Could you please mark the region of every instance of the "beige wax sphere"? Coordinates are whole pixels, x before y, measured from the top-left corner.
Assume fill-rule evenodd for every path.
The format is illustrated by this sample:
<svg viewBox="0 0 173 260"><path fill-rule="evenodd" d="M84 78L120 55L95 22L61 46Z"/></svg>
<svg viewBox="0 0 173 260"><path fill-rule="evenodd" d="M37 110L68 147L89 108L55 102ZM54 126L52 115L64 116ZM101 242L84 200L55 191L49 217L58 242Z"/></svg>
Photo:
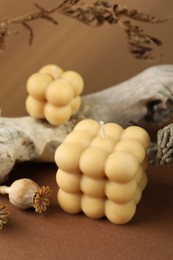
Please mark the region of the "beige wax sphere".
<svg viewBox="0 0 173 260"><path fill-rule="evenodd" d="M75 91L75 95L77 95L81 94L81 91L82 93L84 87L84 83L83 79L80 74L74 71L67 71L62 74L62 78L68 80L73 86Z"/></svg>
<svg viewBox="0 0 173 260"><path fill-rule="evenodd" d="M137 172L134 178L137 183L138 185L141 180L144 173L144 171L141 165L140 164Z"/></svg>
<svg viewBox="0 0 173 260"><path fill-rule="evenodd" d="M83 175L81 179L81 184L80 182L81 187L81 191L85 194L89 196L98 198L99 197L105 197L105 180L104 178L100 179L96 179L90 178L84 175Z"/></svg>
<svg viewBox="0 0 173 260"><path fill-rule="evenodd" d="M81 105L81 97L79 96L74 97L71 101L71 104L72 114L75 114L79 109Z"/></svg>
<svg viewBox="0 0 173 260"><path fill-rule="evenodd" d="M44 113L45 117L50 124L54 125L58 125L63 123L69 120L71 116L71 106L69 105L62 107L58 107L54 106L47 102L44 108Z"/></svg>
<svg viewBox="0 0 173 260"><path fill-rule="evenodd" d="M100 126L99 122L96 121L92 119L83 119L85 120L81 120L74 128L74 131L84 131L82 130L86 131L87 130L92 136L96 136L98 132L99 128L100 130Z"/></svg>
<svg viewBox="0 0 173 260"><path fill-rule="evenodd" d="M114 151L119 151L128 152L134 155L137 159L140 165L140 163L142 163L145 157L145 151L143 146L139 141L132 139L122 139L124 140L120 140L116 145Z"/></svg>
<svg viewBox="0 0 173 260"><path fill-rule="evenodd" d="M125 203L129 201L133 198L135 193L136 193L137 188L137 184L135 180L131 180L130 182L126 183L120 183L109 181L106 182L106 186L105 193L107 197L111 200L116 203Z"/></svg>
<svg viewBox="0 0 173 260"><path fill-rule="evenodd" d="M89 132L85 131L72 131L71 133L67 135L64 141L67 142L78 143L85 147L89 146L91 142L93 137L92 136Z"/></svg>
<svg viewBox="0 0 173 260"><path fill-rule="evenodd" d="M72 214L79 213L81 210L81 195L76 193L70 193L66 192L61 189L59 189L57 197L58 199L59 205L60 205L62 209L68 213Z"/></svg>
<svg viewBox="0 0 173 260"><path fill-rule="evenodd" d="M44 100L45 100L45 93L46 89L51 82L52 82L52 78L49 75L45 74L38 73L34 73L29 77L27 81L26 86L28 93L34 97L35 99Z"/></svg>
<svg viewBox="0 0 173 260"><path fill-rule="evenodd" d="M90 147L86 149L85 149L82 154L79 161L79 166L84 175L88 175L86 176L98 179L96 178L101 178L105 176L104 169L105 162L108 156L108 152L105 151L95 147Z"/></svg>
<svg viewBox="0 0 173 260"><path fill-rule="evenodd" d="M109 137L108 137L104 139L102 136L98 135L99 136L96 136L93 140L90 145L92 147L97 147L106 151L110 153L114 150L114 145L115 147L116 142L113 138Z"/></svg>
<svg viewBox="0 0 173 260"><path fill-rule="evenodd" d="M115 152L111 154L110 154L106 161L105 166L105 171L106 175L109 179L113 181L122 183L126 183L132 180L135 176L138 170L139 165L137 159L132 154L125 152Z"/></svg>
<svg viewBox="0 0 173 260"><path fill-rule="evenodd" d="M80 192L80 188L81 176L80 174L66 172L60 169L58 169L56 176L56 181L59 187L63 190L67 192L72 192L76 193Z"/></svg>
<svg viewBox="0 0 173 260"><path fill-rule="evenodd" d="M59 79L52 81L49 85L46 90L45 96L46 96L47 101L53 105L58 106L65 106L73 99L74 95L74 90L72 86L67 80L62 79Z"/></svg>
<svg viewBox="0 0 173 260"><path fill-rule="evenodd" d="M136 205L140 202L142 196L142 192L140 187L138 184L136 192L133 198Z"/></svg>
<svg viewBox="0 0 173 260"><path fill-rule="evenodd" d="M80 172L79 165L79 161L81 154L83 150L84 149L82 145L75 143L63 143L56 149L55 156L55 161L58 167L64 171L75 173L79 173Z"/></svg>
<svg viewBox="0 0 173 260"><path fill-rule="evenodd" d="M26 109L26 110L29 114L31 116L35 118L40 119L44 118L44 107L46 103L44 101L40 101L36 99L29 95L26 99L25 105Z"/></svg>
<svg viewBox="0 0 173 260"><path fill-rule="evenodd" d="M86 195L82 195L81 202L81 206L82 210L87 216L91 218L98 219L104 216L105 214L105 199L101 198L96 198L90 197Z"/></svg>
<svg viewBox="0 0 173 260"><path fill-rule="evenodd" d="M127 128L123 131L121 138L124 139L133 139L137 140L143 145L145 149L147 149L150 143L150 138L148 134L143 128L136 126L131 126Z"/></svg>
<svg viewBox="0 0 173 260"><path fill-rule="evenodd" d="M117 224L124 224L130 221L133 217L136 211L136 206L133 200L132 200L128 202L123 204L119 204L115 203L110 200L107 200L105 204L105 214L106 216L112 223Z"/></svg>
<svg viewBox="0 0 173 260"><path fill-rule="evenodd" d="M115 123L107 123L105 124L104 125L105 135L109 137L115 138L113 139L115 140L119 140L124 129L119 125ZM100 127L99 134L102 135L102 130Z"/></svg>
<svg viewBox="0 0 173 260"><path fill-rule="evenodd" d="M148 181L147 175L144 171L144 173L140 182L139 181L139 185L142 191L146 188Z"/></svg>
<svg viewBox="0 0 173 260"><path fill-rule="evenodd" d="M58 78L62 75L63 71L60 67L54 64L50 64L43 66L39 71L39 73L42 73L47 74L53 78L53 79L57 79Z"/></svg>

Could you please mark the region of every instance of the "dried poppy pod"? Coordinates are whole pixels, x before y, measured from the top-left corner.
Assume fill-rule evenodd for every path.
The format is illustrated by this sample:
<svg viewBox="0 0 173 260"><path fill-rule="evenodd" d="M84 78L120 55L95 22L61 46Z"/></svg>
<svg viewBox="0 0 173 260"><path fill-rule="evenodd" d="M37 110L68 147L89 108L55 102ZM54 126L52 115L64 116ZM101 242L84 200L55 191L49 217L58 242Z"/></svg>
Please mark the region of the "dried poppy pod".
<svg viewBox="0 0 173 260"><path fill-rule="evenodd" d="M17 207L22 208L20 209L25 209L29 208L34 207L36 212L41 213L46 210L50 203L51 190L48 186L46 187L44 186L40 188L38 184L32 180L30 179L25 178L14 181L11 186L0 186L0 193L3 194L8 194L10 202Z"/></svg>
<svg viewBox="0 0 173 260"><path fill-rule="evenodd" d="M54 125L58 125L63 123L69 120L73 114L75 114L79 109L81 105L81 99L80 94L82 93L84 86L84 82L80 74L74 71L68 71L64 72L61 68L53 64L42 67L38 72L31 75L27 81L26 87L29 95L26 100L26 109L29 114L33 117L39 119L45 118L50 124Z"/></svg>

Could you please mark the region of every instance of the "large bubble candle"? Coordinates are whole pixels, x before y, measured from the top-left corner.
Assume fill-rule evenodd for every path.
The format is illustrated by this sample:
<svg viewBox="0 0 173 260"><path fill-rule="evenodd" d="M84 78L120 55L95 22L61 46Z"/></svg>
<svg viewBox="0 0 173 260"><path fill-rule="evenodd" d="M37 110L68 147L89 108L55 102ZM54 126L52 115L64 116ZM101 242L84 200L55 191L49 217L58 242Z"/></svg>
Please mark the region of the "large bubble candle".
<svg viewBox="0 0 173 260"><path fill-rule="evenodd" d="M130 221L135 214L137 205L142 197L142 192L145 188L147 183L147 177L146 173L147 165L147 158L146 151L150 142L150 138L147 132L142 128L134 125L124 129L119 125L114 123L108 123L104 124L91 119L86 119L81 121L75 126L73 131L67 136L63 144L58 147L55 153L55 162L59 168L56 175L57 183L59 187L57 198L60 206L63 210L71 214L82 212L89 217L94 219L98 219L106 216L113 224L124 224Z"/></svg>

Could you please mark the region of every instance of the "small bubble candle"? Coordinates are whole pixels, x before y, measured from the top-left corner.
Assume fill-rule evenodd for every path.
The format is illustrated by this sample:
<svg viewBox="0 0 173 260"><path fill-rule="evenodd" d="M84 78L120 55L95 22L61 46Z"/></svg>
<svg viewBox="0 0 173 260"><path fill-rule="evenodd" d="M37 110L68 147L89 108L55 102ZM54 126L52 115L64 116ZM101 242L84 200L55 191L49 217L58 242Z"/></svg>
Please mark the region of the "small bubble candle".
<svg viewBox="0 0 173 260"><path fill-rule="evenodd" d="M29 114L33 117L39 119L46 119L50 124L55 125L59 125L64 123L70 119L72 115L76 113L79 109L81 105L81 99L80 94L83 92L84 82L80 74L74 71L64 71L59 67L53 64L49 64L41 68L38 72L33 74L28 78L26 86L28 94L29 94L26 100L26 109Z"/></svg>
<svg viewBox="0 0 173 260"><path fill-rule="evenodd" d="M119 125L114 123L108 123L98 122L91 119L86 119L79 122L71 133L66 138L63 144L58 147L55 153L55 162L59 168L56 175L56 178L59 188L57 197L60 207L65 211L72 214L82 212L90 218L98 219L106 216L113 224L124 224L130 221L135 214L137 205L142 197L142 192L146 186L147 182L147 178L146 171L148 162L146 152L150 142L150 138L147 132L142 128L134 125L124 129Z"/></svg>

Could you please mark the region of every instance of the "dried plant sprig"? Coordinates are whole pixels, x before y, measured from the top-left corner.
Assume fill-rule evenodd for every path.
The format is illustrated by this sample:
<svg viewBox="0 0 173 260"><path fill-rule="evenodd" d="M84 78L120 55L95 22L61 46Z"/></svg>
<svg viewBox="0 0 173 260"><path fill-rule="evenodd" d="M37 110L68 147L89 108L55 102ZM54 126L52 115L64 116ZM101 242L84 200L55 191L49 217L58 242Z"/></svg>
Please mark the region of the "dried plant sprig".
<svg viewBox="0 0 173 260"><path fill-rule="evenodd" d="M52 192L49 186L44 186L40 188L39 188L35 194L33 198L33 207L34 207L36 212L38 213L42 213L42 212L47 210L47 208L50 204L50 200Z"/></svg>
<svg viewBox="0 0 173 260"><path fill-rule="evenodd" d="M11 36L12 35L17 34L17 31L13 31L9 30L8 21L7 17L6 19L0 21L0 52L4 52L2 51L5 50L5 40L7 36Z"/></svg>
<svg viewBox="0 0 173 260"><path fill-rule="evenodd" d="M167 165L173 162L173 124L170 124L168 125L162 129L159 130L157 136L157 142L158 148L157 153L157 157L160 163L160 165Z"/></svg>
<svg viewBox="0 0 173 260"><path fill-rule="evenodd" d="M106 1L94 1L93 4L89 4L83 3L79 0L64 0L59 4L51 9L47 9L37 4L35 6L38 10L29 14L14 18L5 20L0 22L0 49L2 52L5 48L5 41L7 36L8 36L14 33L9 30L10 24L21 24L29 33L29 44L31 44L33 40L33 30L29 22L39 19L45 19L51 22L57 26L58 22L51 14L58 13L76 19L81 22L90 26L100 26L106 23L113 24L117 24L121 26L125 31L127 35L128 42L129 48L130 53L135 56L135 58L147 60L154 57L150 56L153 50L153 44L158 46L162 45L161 41L154 37L150 36L146 34L138 27L133 26L130 22L125 24L126 26L122 26L124 18L128 18L128 21L133 20L142 22L153 23L160 23L168 21L171 17L171 16L165 19L160 19L145 13L139 12L136 10L131 10L118 4L113 4ZM132 42L132 34L136 38ZM146 44L146 39L147 41L147 47Z"/></svg>
<svg viewBox="0 0 173 260"><path fill-rule="evenodd" d="M29 33L29 45L31 45L33 40L33 32L32 28L28 23L24 22L21 23L24 27Z"/></svg>
<svg viewBox="0 0 173 260"><path fill-rule="evenodd" d="M8 221L9 211L7 209L6 205L3 205L1 202L0 205L0 231L3 227L3 225L5 225Z"/></svg>
<svg viewBox="0 0 173 260"><path fill-rule="evenodd" d="M144 60L155 60L156 58L151 55L151 53L153 50L155 46L161 46L162 44L162 42L158 39L152 36L147 34L138 26L132 24L131 21L128 20L123 22L123 26L124 30L127 35L128 47L130 53L136 57L134 58L141 59L141 58Z"/></svg>
<svg viewBox="0 0 173 260"><path fill-rule="evenodd" d="M134 9L130 10L128 8L124 7L118 10L119 14L124 15L124 16L137 21L151 23L162 23L166 22L172 18L172 15L167 18L165 18L161 19L156 17L149 14L143 13L138 11Z"/></svg>
<svg viewBox="0 0 173 260"><path fill-rule="evenodd" d="M151 23L162 23L167 21L171 19L172 15L167 18L161 19L145 13L140 12L134 9L130 11L127 7L123 7L120 5L115 3L115 4L110 3L107 1L95 1L92 5L90 4L84 4L76 5L81 1L76 1L76 3L77 4L72 6L66 5L63 6L62 10L61 10L63 14L70 16L85 23L89 25L102 25L102 24L107 22L111 24L116 23L118 23L123 17L142 22Z"/></svg>
<svg viewBox="0 0 173 260"><path fill-rule="evenodd" d="M92 26L100 26L107 22L110 24L113 24L118 23L119 17L118 18L118 13L116 10L118 5L116 4L110 4L109 2L103 1L96 1L93 5L89 4L90 5L85 4L69 6L70 5L65 5L62 10L62 13L73 18L74 18L83 23Z"/></svg>

